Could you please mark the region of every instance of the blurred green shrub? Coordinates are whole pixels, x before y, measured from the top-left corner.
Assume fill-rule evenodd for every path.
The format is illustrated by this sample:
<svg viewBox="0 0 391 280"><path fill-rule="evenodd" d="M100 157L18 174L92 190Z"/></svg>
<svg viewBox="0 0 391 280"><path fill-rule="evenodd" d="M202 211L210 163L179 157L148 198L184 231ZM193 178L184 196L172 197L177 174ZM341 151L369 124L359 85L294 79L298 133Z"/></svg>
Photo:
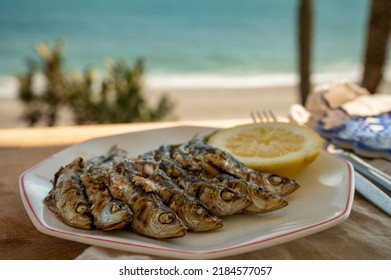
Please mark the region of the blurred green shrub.
<svg viewBox="0 0 391 280"><path fill-rule="evenodd" d="M42 119L43 119L49 127L55 125L60 107L66 103L67 97L66 75L63 70L63 58L64 44L60 42L56 43L52 50L48 45L41 42L35 46L35 49L40 58L39 62L31 59L27 59L28 72L24 75L19 75L18 78L20 86L19 97L26 104L23 118L28 124L29 126L33 126ZM45 77L43 85L38 89L34 82L36 82L36 78L39 73Z"/></svg>
<svg viewBox="0 0 391 280"><path fill-rule="evenodd" d="M51 50L47 44L38 43L35 49L40 58L39 62L31 60L27 60L28 71L23 75L18 76L20 86L19 97L25 103L24 119L29 126L33 126L43 119L49 127L56 124L59 110L65 107L71 110L75 124L112 123L145 122L158 121L168 116L174 108L173 102L167 96L162 96L155 106L150 105L143 95L144 62L139 58L131 68L125 61L113 61L108 65L106 76L99 80L96 71L90 67L82 74L66 72L63 68L63 55L64 45L58 41ZM38 91L34 85L34 80L38 72L44 76L44 86Z"/></svg>

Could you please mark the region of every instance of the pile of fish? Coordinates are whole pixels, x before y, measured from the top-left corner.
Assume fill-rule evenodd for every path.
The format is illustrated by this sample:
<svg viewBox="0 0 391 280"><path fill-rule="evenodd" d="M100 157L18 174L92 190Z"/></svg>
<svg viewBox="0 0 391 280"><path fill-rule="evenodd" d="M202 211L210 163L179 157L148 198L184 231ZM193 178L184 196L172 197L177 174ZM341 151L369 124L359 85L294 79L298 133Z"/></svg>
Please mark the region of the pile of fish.
<svg viewBox="0 0 391 280"><path fill-rule="evenodd" d="M205 144L204 139L192 139L191 141L178 145L165 145L134 158L129 158L123 150L113 147L108 154L87 160L80 157L58 170L54 177L52 189L44 200L45 205L63 222L73 227L87 230L92 229L110 230L124 228L145 236L156 238L168 238L183 237L187 231L201 232L214 230L223 227L222 217L235 214L253 214L264 213L280 209L288 204L285 196L296 190L300 185L294 180L272 174L258 172L248 168L227 152Z"/></svg>

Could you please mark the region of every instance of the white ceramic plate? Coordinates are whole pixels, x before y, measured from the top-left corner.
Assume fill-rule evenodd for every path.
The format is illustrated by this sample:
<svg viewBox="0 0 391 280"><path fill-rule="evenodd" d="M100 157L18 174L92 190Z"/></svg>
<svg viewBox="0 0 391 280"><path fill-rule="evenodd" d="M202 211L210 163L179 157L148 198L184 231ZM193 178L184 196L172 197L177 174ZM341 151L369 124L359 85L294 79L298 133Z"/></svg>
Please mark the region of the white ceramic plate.
<svg viewBox="0 0 391 280"><path fill-rule="evenodd" d="M66 225L57 219L53 213L45 207L42 201L52 187L50 181L59 167L68 163L78 156L89 157L105 154L113 144L126 149L133 156L157 148L162 144L171 144L184 142L197 135L205 135L212 132L215 128L179 126L175 127L143 131L93 139L70 147L54 155L23 173L19 180L21 196L26 210L31 220L37 229L46 234L83 243L138 253L156 255L173 258L196 259L205 259L218 258L256 250L279 244L312 234L329 228L344 221L350 213L354 195L353 169L350 164L335 157L322 152L315 162L308 167L297 179L302 186L294 193L288 197L289 205L283 209L262 215L236 215L224 218L224 227L216 231L205 233L188 233L184 238L168 240L157 240L145 237L123 230L104 232L98 230L86 231L73 228Z"/></svg>

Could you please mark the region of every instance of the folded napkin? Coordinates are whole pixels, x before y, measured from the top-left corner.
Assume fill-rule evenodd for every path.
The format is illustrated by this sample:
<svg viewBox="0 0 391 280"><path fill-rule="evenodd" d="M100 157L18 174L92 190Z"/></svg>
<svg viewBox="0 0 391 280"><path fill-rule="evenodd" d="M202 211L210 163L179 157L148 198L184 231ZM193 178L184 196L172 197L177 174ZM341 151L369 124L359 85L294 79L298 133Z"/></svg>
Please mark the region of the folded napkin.
<svg viewBox="0 0 391 280"><path fill-rule="evenodd" d="M391 95L381 94L375 94L368 96L362 96L358 97L351 101L345 103L341 105L341 109L349 115L353 117L366 117L375 116L386 113L391 112Z"/></svg>
<svg viewBox="0 0 391 280"><path fill-rule="evenodd" d="M77 257L76 260L147 260L151 259L150 257L143 255L138 255L133 253L129 253L122 251L94 246L92 246L88 248Z"/></svg>
<svg viewBox="0 0 391 280"><path fill-rule="evenodd" d="M339 126L347 120L354 118L380 115L391 111L391 95L387 94L371 94L365 89L354 84L345 82L331 84L318 86L308 97L305 107L300 109L308 112L308 117L305 123L314 128L321 122L323 126L323 128L328 129ZM291 110L290 117L294 119L296 118L298 109L296 104ZM302 119L300 123L304 123Z"/></svg>

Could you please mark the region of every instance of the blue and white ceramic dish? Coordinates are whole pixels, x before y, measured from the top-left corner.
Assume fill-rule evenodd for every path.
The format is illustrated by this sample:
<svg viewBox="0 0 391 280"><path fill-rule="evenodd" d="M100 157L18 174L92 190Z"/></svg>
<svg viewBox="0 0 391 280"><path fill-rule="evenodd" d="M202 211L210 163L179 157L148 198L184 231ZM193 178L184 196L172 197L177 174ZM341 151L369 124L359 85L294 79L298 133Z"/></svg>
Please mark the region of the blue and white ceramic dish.
<svg viewBox="0 0 391 280"><path fill-rule="evenodd" d="M327 129L323 128L322 123L319 121L318 128L319 133L325 138L329 140L335 145L345 149L353 150L358 155L371 158L384 158L391 161L391 113L379 115L380 116L359 118L350 120L347 121L337 128Z"/></svg>

